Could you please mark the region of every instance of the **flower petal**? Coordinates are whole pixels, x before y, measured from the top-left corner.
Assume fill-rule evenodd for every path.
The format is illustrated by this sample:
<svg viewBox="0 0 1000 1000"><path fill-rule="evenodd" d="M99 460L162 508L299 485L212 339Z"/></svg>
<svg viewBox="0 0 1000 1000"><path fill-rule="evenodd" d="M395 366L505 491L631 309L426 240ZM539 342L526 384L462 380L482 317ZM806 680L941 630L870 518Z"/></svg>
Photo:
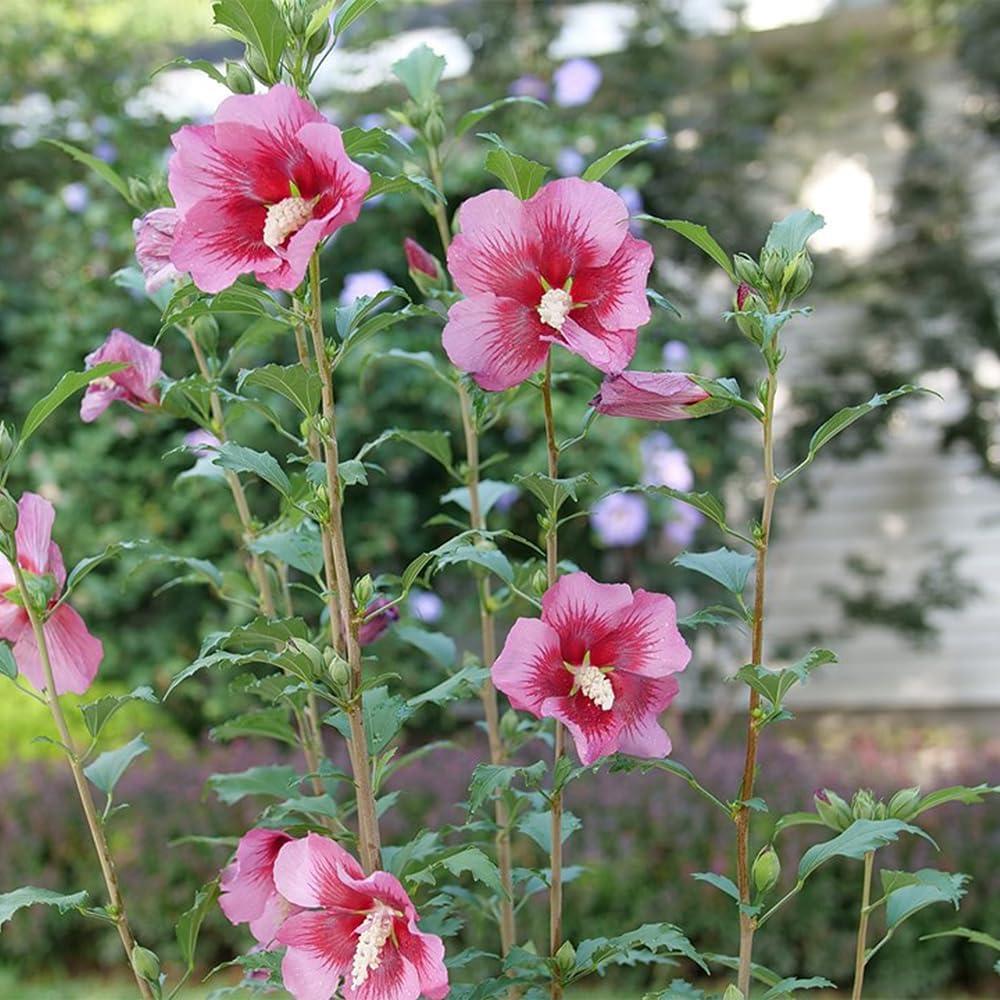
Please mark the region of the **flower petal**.
<svg viewBox="0 0 1000 1000"><path fill-rule="evenodd" d="M543 620L532 618L519 618L510 629L502 650L492 666L491 673L494 685L506 695L515 709L527 711L540 717L543 703L550 697L567 694L572 686L572 675L564 666L559 633Z"/></svg>
<svg viewBox="0 0 1000 1000"><path fill-rule="evenodd" d="M25 610L20 606L3 598L3 593L0 593L0 638L10 643L16 643L25 628L31 629ZM4 588L4 593L10 588Z"/></svg>
<svg viewBox="0 0 1000 1000"><path fill-rule="evenodd" d="M292 841L282 847L274 865L274 882L278 891L291 902L303 907L340 906L357 909L367 907L367 899L344 885L340 872L341 868L360 878L363 874L360 865L343 847L328 838L311 833L304 838Z"/></svg>
<svg viewBox="0 0 1000 1000"><path fill-rule="evenodd" d="M443 941L438 936L421 932L411 923L410 927L398 929L399 951L403 958L414 967L419 978L420 995L430 1000L443 1000L449 993L448 972L444 962L445 949Z"/></svg>
<svg viewBox="0 0 1000 1000"><path fill-rule="evenodd" d="M49 572L49 561L51 546L51 533L55 517L55 509L49 501L37 494L27 492L22 495L18 505L18 522L15 534L15 540L18 564L24 569L35 574L44 574Z"/></svg>
<svg viewBox="0 0 1000 1000"><path fill-rule="evenodd" d="M562 659L577 666L582 662L585 653L591 650L609 631L619 612L630 606L632 599L632 589L626 584L602 584L583 572L563 575L542 597L542 620L552 626L560 636ZM597 666L615 665L592 658L592 662Z"/></svg>
<svg viewBox="0 0 1000 1000"><path fill-rule="evenodd" d="M499 298L491 294L477 294L471 298L460 301L451 307L443 334L444 348L452 362L461 370L471 373L480 386L488 390L503 390L519 384L536 372L544 365L549 346L542 338L549 328L542 325L535 311L510 298Z"/></svg>
<svg viewBox="0 0 1000 1000"><path fill-rule="evenodd" d="M168 163L168 186L178 211L183 215L200 201L216 196L225 185L231 185L233 180L233 165L227 162L215 146L215 131L212 125L199 126L184 126L170 137L175 150Z"/></svg>
<svg viewBox="0 0 1000 1000"><path fill-rule="evenodd" d="M90 634L78 613L65 603L56 609L45 623L43 629L55 682L56 694L61 695L66 693L82 694L91 686L103 656L103 644ZM14 657L20 671L37 690L46 689L45 674L33 632L28 628L23 630L13 649Z"/></svg>
<svg viewBox="0 0 1000 1000"><path fill-rule="evenodd" d="M630 212L621 197L603 184L578 178L565 178L545 184L524 206L538 229L543 249L541 262L543 274L553 287L562 287L566 280L584 269L605 266L619 249L627 234Z"/></svg>
<svg viewBox="0 0 1000 1000"><path fill-rule="evenodd" d="M629 755L646 758L659 758L667 755L671 748L670 739L658 722L659 715L672 703L680 688L675 677L652 678L616 671L613 676L616 693L616 703L613 709L622 721L616 749Z"/></svg>
<svg viewBox="0 0 1000 1000"><path fill-rule="evenodd" d="M575 275L572 293L575 302L587 303L587 308L573 315L581 325L591 329L600 328L611 330L636 329L649 321L651 313L646 293L646 282L653 260L653 250L650 244L627 234L608 264L599 268L582 270Z"/></svg>
<svg viewBox="0 0 1000 1000"><path fill-rule="evenodd" d="M539 236L525 203L506 190L491 190L467 200L460 208L458 215L461 232L455 237L448 251L447 263L457 288L468 296L485 293L513 299L530 306L536 305L543 291L539 276Z"/></svg>
<svg viewBox="0 0 1000 1000"><path fill-rule="evenodd" d="M576 695L548 698L542 706L542 716L557 719L563 723L573 738L581 764L588 766L617 748L618 737L622 726L621 717L614 709L604 710L578 691Z"/></svg>
<svg viewBox="0 0 1000 1000"><path fill-rule="evenodd" d="M302 98L293 87L283 84L278 84L263 93L249 95L235 95L227 98L218 106L214 118L216 125L243 125L267 131L273 139L279 142L295 136L302 127L309 123L326 121L321 112L308 101Z"/></svg>
<svg viewBox="0 0 1000 1000"><path fill-rule="evenodd" d="M227 918L235 924L251 921L261 916L275 893L275 885L273 875L275 862L282 847L293 840L289 835L279 830L256 828L247 832L239 841L234 864L225 869L219 903Z"/></svg>
<svg viewBox="0 0 1000 1000"><path fill-rule="evenodd" d="M369 972L364 982L357 988L353 987L352 977L348 976L343 987L344 1000L417 1000L421 995L420 979L416 968L400 954L390 941L383 949L379 966Z"/></svg>
<svg viewBox="0 0 1000 1000"><path fill-rule="evenodd" d="M650 677L663 677L683 670L690 660L691 652L676 625L676 608L672 599L665 595L637 590L630 605L620 610L609 625L608 631L591 650L595 662L614 665L617 671L624 670Z"/></svg>
<svg viewBox="0 0 1000 1000"><path fill-rule="evenodd" d="M160 378L162 356L158 349L143 343L121 329L113 329L103 344L85 357L86 368L90 368L103 362L125 362L127 367L109 376L111 382L121 391L115 396L134 406L155 403L159 400L153 384ZM86 392L104 393L106 389L91 384Z"/></svg>
<svg viewBox="0 0 1000 1000"><path fill-rule="evenodd" d="M685 374L673 372L658 372L624 371L605 380L590 405L600 412L608 415L629 417L657 421L667 421L688 418L690 414L689 406L709 398L709 394L698 386Z"/></svg>
<svg viewBox="0 0 1000 1000"><path fill-rule="evenodd" d="M350 971L350 957L345 968L343 963L333 964L316 948L291 946L287 950L282 962L282 978L285 989L297 1000L329 1000L337 990L344 975ZM279 933L279 942L287 934L306 935L311 924L322 922L325 915L320 913L302 913L288 920ZM341 937L340 948L350 946L348 940Z"/></svg>
<svg viewBox="0 0 1000 1000"><path fill-rule="evenodd" d="M588 329L572 318L567 318L557 336L553 339L601 371L607 373L618 373L629 364L635 352L637 337L637 330L618 330Z"/></svg>

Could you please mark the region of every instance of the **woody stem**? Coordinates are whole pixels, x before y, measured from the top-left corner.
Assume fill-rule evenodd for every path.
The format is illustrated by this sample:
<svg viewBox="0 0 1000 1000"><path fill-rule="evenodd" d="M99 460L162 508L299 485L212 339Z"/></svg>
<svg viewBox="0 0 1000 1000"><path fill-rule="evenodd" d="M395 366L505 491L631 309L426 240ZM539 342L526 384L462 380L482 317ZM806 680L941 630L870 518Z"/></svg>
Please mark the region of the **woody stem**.
<svg viewBox="0 0 1000 1000"><path fill-rule="evenodd" d="M127 961L134 974L140 997L144 1000L153 1000L153 993L149 984L132 966L132 956L136 942L127 918L125 904L119 885L116 867L95 804L56 691L55 681L42 621L32 604L22 571L16 560L12 558L11 562L18 591L29 620L36 643L45 679L45 697L69 763L85 818L98 859L109 900L108 911L113 920L125 951Z"/></svg>
<svg viewBox="0 0 1000 1000"><path fill-rule="evenodd" d="M380 867L380 838L367 737L361 706L362 671L361 652L357 637L352 583L343 525L343 503L340 485L338 444L332 368L326 347L321 310L321 286L318 250L311 258L309 268L310 306L310 328L314 358L321 381L322 414L324 425L320 438L325 467L328 510L322 528L328 611L332 645L345 650L350 674L346 711L350 728L348 743L356 794L359 832L359 851L366 874Z"/></svg>

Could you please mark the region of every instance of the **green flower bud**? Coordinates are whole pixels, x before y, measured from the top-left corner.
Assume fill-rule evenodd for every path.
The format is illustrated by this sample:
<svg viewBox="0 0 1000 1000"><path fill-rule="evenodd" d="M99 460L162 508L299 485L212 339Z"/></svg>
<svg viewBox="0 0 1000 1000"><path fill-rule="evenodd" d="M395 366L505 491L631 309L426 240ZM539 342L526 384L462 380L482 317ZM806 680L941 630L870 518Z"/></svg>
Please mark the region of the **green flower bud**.
<svg viewBox="0 0 1000 1000"><path fill-rule="evenodd" d="M434 109L427 117L423 130L424 135L429 143L434 146L438 146L443 143L447 135L447 129L442 115L439 110Z"/></svg>
<svg viewBox="0 0 1000 1000"><path fill-rule="evenodd" d="M245 61L247 66L254 76L263 83L269 86L277 82L272 73L267 61L259 51L248 45L245 51Z"/></svg>
<svg viewBox="0 0 1000 1000"><path fill-rule="evenodd" d="M847 828L851 823L853 818L848 803L834 792L829 789L823 789L814 794L814 803L818 814L825 824L833 830L841 831Z"/></svg>
<svg viewBox="0 0 1000 1000"><path fill-rule="evenodd" d="M734 984L729 984L721 1000L746 1000L746 999L742 991Z"/></svg>
<svg viewBox="0 0 1000 1000"><path fill-rule="evenodd" d="M153 951L136 944L132 950L131 959L135 973L147 982L159 984L160 968L160 962L158 957Z"/></svg>
<svg viewBox="0 0 1000 1000"><path fill-rule="evenodd" d="M574 968L576 961L576 953L575 948L570 941L565 941L556 952L554 958L558 967L563 974L567 974Z"/></svg>
<svg viewBox="0 0 1000 1000"><path fill-rule="evenodd" d="M363 609L368 607L374 597L375 591L375 585L369 573L355 581L353 592L355 607Z"/></svg>
<svg viewBox="0 0 1000 1000"><path fill-rule="evenodd" d="M736 254L733 259L733 267L740 282L755 288L760 286L763 282L763 275L757 263L748 254Z"/></svg>
<svg viewBox="0 0 1000 1000"><path fill-rule="evenodd" d="M5 489L0 492L0 529L3 533L12 535L16 530L18 522L18 508L12 497Z"/></svg>
<svg viewBox="0 0 1000 1000"><path fill-rule="evenodd" d="M10 458L16 447L16 437L8 427L5 422L0 421L0 463L6 463Z"/></svg>
<svg viewBox="0 0 1000 1000"><path fill-rule="evenodd" d="M515 711L511 709L506 711L501 718L500 723L500 732L501 740L506 744L512 743L517 737L519 725L519 719Z"/></svg>
<svg viewBox="0 0 1000 1000"><path fill-rule="evenodd" d="M536 594L540 595L544 594L548 587L548 583L547 572L543 569L539 568L533 575L531 584L533 589Z"/></svg>
<svg viewBox="0 0 1000 1000"><path fill-rule="evenodd" d="M888 802L888 813L890 817L906 821L913 816L914 808L922 797L919 785L897 791Z"/></svg>
<svg viewBox="0 0 1000 1000"><path fill-rule="evenodd" d="M752 876L755 888L759 895L763 895L770 891L778 882L781 872L781 865L779 857L772 846L768 845L759 852L752 866Z"/></svg>
<svg viewBox="0 0 1000 1000"><path fill-rule="evenodd" d="M323 655L317 647L306 640L296 637L294 637L289 640L288 646L296 652L306 657L312 667L317 671L323 670L324 664Z"/></svg>
<svg viewBox="0 0 1000 1000"><path fill-rule="evenodd" d="M236 94L249 95L254 93L255 88L253 80L250 74L242 64L228 59L225 64L225 75L226 83L230 90Z"/></svg>
<svg viewBox="0 0 1000 1000"><path fill-rule="evenodd" d="M867 789L861 789L855 793L851 805L851 810L853 819L864 819L871 820L876 818L877 808L877 802L872 792Z"/></svg>
<svg viewBox="0 0 1000 1000"><path fill-rule="evenodd" d="M328 647L324 652L324 660L326 664L327 673L333 688L336 692L346 694L349 687L351 674L349 664L337 651Z"/></svg>
<svg viewBox="0 0 1000 1000"><path fill-rule="evenodd" d="M813 276L813 264L807 252L803 250L796 257L786 268L783 278L783 291L790 301L802 295L808 288Z"/></svg>
<svg viewBox="0 0 1000 1000"><path fill-rule="evenodd" d="M315 56L323 52L329 44L332 35L332 31L329 19L323 21L319 28L308 38L306 46L308 54Z"/></svg>
<svg viewBox="0 0 1000 1000"><path fill-rule="evenodd" d="M292 4L286 15L287 24L292 34L299 36L304 35L308 27L310 19L310 15L305 4L298 2Z"/></svg>
<svg viewBox="0 0 1000 1000"><path fill-rule="evenodd" d="M765 283L773 293L780 293L784 276L785 269L787 262L783 254L775 250L766 250L762 252L760 264Z"/></svg>

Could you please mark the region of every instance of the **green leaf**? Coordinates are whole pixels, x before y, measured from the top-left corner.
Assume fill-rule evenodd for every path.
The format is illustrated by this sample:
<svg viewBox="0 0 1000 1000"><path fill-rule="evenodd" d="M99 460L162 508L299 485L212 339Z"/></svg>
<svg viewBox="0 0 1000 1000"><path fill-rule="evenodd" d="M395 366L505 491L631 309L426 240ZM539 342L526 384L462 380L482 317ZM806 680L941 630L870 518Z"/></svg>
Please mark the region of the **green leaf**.
<svg viewBox="0 0 1000 1000"><path fill-rule="evenodd" d="M442 633L433 632L414 625L397 625L393 631L396 638L422 651L438 665L446 669L451 668L455 664L457 655L456 644L452 638ZM410 699L409 703L412 707L423 702Z"/></svg>
<svg viewBox="0 0 1000 1000"><path fill-rule="evenodd" d="M547 765L543 760L531 765L522 766L480 763L475 767L469 787L468 808L470 815L476 812L497 791L508 788L517 776L524 779L528 787L538 787L547 772Z"/></svg>
<svg viewBox="0 0 1000 1000"><path fill-rule="evenodd" d="M174 928L182 960L188 973L194 969L197 940L204 920L213 907L219 895L218 880L213 880L200 888L196 893L192 907L180 916Z"/></svg>
<svg viewBox="0 0 1000 1000"><path fill-rule="evenodd" d="M453 458L449 432L442 431L428 431L393 428L383 432L375 439L365 444L358 452L355 458L361 460L384 443L391 441L400 441L410 444L432 457L448 471L452 472Z"/></svg>
<svg viewBox="0 0 1000 1000"><path fill-rule="evenodd" d="M593 478L587 473L567 478L553 478L541 473L533 473L525 475L517 475L513 478L516 484L525 488L541 501L547 511L557 514L567 499L577 500L577 491L580 486L593 483Z"/></svg>
<svg viewBox="0 0 1000 1000"><path fill-rule="evenodd" d="M446 66L446 60L426 45L421 45L404 58L393 64L392 71L404 86L417 105L426 105L434 95L438 84Z"/></svg>
<svg viewBox="0 0 1000 1000"><path fill-rule="evenodd" d="M516 488L511 483L489 480L481 480L478 485L478 497L482 516L486 517L500 499ZM452 502L456 504L468 513L471 513L470 495L468 487L463 486L452 489L440 497L441 504Z"/></svg>
<svg viewBox="0 0 1000 1000"><path fill-rule="evenodd" d="M199 70L216 82L224 86L229 87L225 74L213 63L205 59L191 59L184 57L177 57L157 67L151 74L151 78L168 69L175 68L187 68Z"/></svg>
<svg viewBox="0 0 1000 1000"><path fill-rule="evenodd" d="M790 258L804 250L808 239L825 225L824 217L806 209L802 209L773 224L769 232L764 249L780 251Z"/></svg>
<svg viewBox="0 0 1000 1000"><path fill-rule="evenodd" d="M811 812L794 812L780 817L775 825L773 836L776 836L785 829L795 826L804 825L817 825L826 826L825 822L817 813Z"/></svg>
<svg viewBox="0 0 1000 1000"><path fill-rule="evenodd" d="M750 572L756 564L755 556L736 552L723 547L716 550L704 553L684 552L674 558L673 564L680 567L690 569L714 580L736 595L742 595Z"/></svg>
<svg viewBox="0 0 1000 1000"><path fill-rule="evenodd" d="M21 428L17 448L19 452L24 443L58 407L78 391L84 388L91 382L127 368L128 363L106 362L80 372L70 372L63 375L55 386L40 400L31 407Z"/></svg>
<svg viewBox="0 0 1000 1000"><path fill-rule="evenodd" d="M242 738L270 738L294 747L298 745L299 740L288 720L288 712L284 707L259 710L239 715L224 722L212 729L210 735L213 740L224 742Z"/></svg>
<svg viewBox="0 0 1000 1000"><path fill-rule="evenodd" d="M312 416L318 412L321 400L322 384L318 373L312 370L307 371L300 365L283 366L275 364L269 364L262 367L241 371L237 383L237 390L242 392L245 387L258 386L277 393L292 402L304 416Z"/></svg>
<svg viewBox="0 0 1000 1000"><path fill-rule="evenodd" d="M586 181L598 181L619 162L634 152L648 145L662 141L655 138L644 138L623 145L611 150L590 164L581 175L582 179Z"/></svg>
<svg viewBox="0 0 1000 1000"><path fill-rule="evenodd" d="M295 528L260 535L250 541L248 548L257 555L270 555L292 567L311 576L317 576L323 569L322 541L317 525L311 521L304 521Z"/></svg>
<svg viewBox="0 0 1000 1000"><path fill-rule="evenodd" d="M252 472L287 497L291 491L291 484L275 458L268 453L256 451L228 440L221 444L213 453L215 463L222 468L237 472Z"/></svg>
<svg viewBox="0 0 1000 1000"><path fill-rule="evenodd" d="M485 169L494 175L519 199L526 200L534 195L542 185L549 168L509 150L495 134L484 133L479 136L493 143L498 147L488 152L485 161Z"/></svg>
<svg viewBox="0 0 1000 1000"><path fill-rule="evenodd" d="M825 664L837 662L836 654L826 649L813 649L804 657L782 670L770 670L757 664L747 664L738 671L736 676L746 682L751 688L764 696L776 707L780 707L789 690L797 683L805 683L812 671Z"/></svg>
<svg viewBox="0 0 1000 1000"><path fill-rule="evenodd" d="M808 979L790 977L781 980L777 983L764 995L763 1000L777 1000L781 997L789 996L796 990L804 990L821 988L828 989L836 989L836 984L823 977L812 977Z"/></svg>
<svg viewBox="0 0 1000 1000"><path fill-rule="evenodd" d="M96 760L84 769L84 774L95 786L110 798L116 785L132 762L150 749L141 733L124 746L101 754Z"/></svg>
<svg viewBox="0 0 1000 1000"><path fill-rule="evenodd" d="M4 642L0 642L0 675L5 676L13 680L17 678L18 674L18 668L11 649L8 643Z"/></svg>
<svg viewBox="0 0 1000 1000"><path fill-rule="evenodd" d="M62 914L74 909L80 909L86 905L89 894L85 891L69 894L62 894L48 889L31 886L24 886L10 892L0 895L0 928L20 909L35 905L43 905L56 906Z"/></svg>
<svg viewBox="0 0 1000 1000"><path fill-rule="evenodd" d="M610 759L612 773L619 772L629 772L637 770L644 774L652 770L662 770L679 777L728 815L730 815L730 808L705 787L700 784L691 770L679 762L669 758L653 760L642 760L619 754Z"/></svg>
<svg viewBox="0 0 1000 1000"><path fill-rule="evenodd" d="M407 703L412 709L427 704L442 705L471 695L477 692L489 675L487 668L473 664L469 664L429 690L410 698ZM397 635L407 627L396 626Z"/></svg>
<svg viewBox="0 0 1000 1000"><path fill-rule="evenodd" d="M527 813L517 821L516 828L535 842L547 856L551 854L552 840L552 814L550 810ZM582 823L577 816L570 812L564 811L561 817L561 842L565 843L571 835L582 827Z"/></svg>
<svg viewBox="0 0 1000 1000"><path fill-rule="evenodd" d="M894 887L886 891L886 930L892 930L915 913L935 903L942 902L950 903L957 910L966 891L965 886L970 878L963 874L953 874L931 869L921 869L910 876L917 881L911 884L899 885L900 876L910 873L887 873L898 878L888 880ZM884 886L887 872L882 872Z"/></svg>
<svg viewBox="0 0 1000 1000"><path fill-rule="evenodd" d="M277 83L280 62L287 42L287 31L281 14L272 0L217 0L213 5L214 23L229 30L260 53L268 68L273 81Z"/></svg>
<svg viewBox="0 0 1000 1000"><path fill-rule="evenodd" d="M450 872L457 877L465 873L471 874L474 879L499 895L504 895L503 887L497 867L480 849L473 847L468 847L442 859L441 864Z"/></svg>
<svg viewBox="0 0 1000 1000"><path fill-rule="evenodd" d="M945 937L960 937L975 943L1000 951L1000 939L994 937L981 931L974 930L963 927L958 927L946 931L938 932L922 936L921 941Z"/></svg>
<svg viewBox="0 0 1000 1000"><path fill-rule="evenodd" d="M952 786L937 790L922 797L905 817L909 821L929 810L948 803L959 802L965 804L978 804L984 801L983 795L1000 793L1000 786L989 786L985 784L972 787L966 786Z"/></svg>
<svg viewBox="0 0 1000 1000"><path fill-rule="evenodd" d="M698 964L707 973L708 969L701 955L682 932L673 925L665 923L644 925L634 930L613 938L599 938L582 940L576 948L576 963L571 975L574 980L595 971L601 972L608 964L634 964L638 961L649 961L661 953L683 956Z"/></svg>
<svg viewBox="0 0 1000 1000"><path fill-rule="evenodd" d="M94 172L113 188L134 208L139 208L133 200L126 181L108 164L100 159L68 143L54 139L45 139L44 141L58 148Z"/></svg>
<svg viewBox="0 0 1000 1000"><path fill-rule="evenodd" d="M744 621L744 615L737 610L724 605L712 605L678 619L677 625L682 628L696 628L702 625L707 625L711 627L717 627L731 624L733 620Z"/></svg>
<svg viewBox="0 0 1000 1000"><path fill-rule="evenodd" d="M207 784L224 804L233 805L250 796L265 796L284 800L295 786L298 776L294 768L287 765L268 765L249 768L242 772L226 774L214 774L208 779Z"/></svg>
<svg viewBox="0 0 1000 1000"><path fill-rule="evenodd" d="M152 688L145 686L139 686L127 695L110 695L100 698L93 702L80 706L86 727L92 738L97 739L108 721L125 705L133 701L142 701L152 704L158 704L158 700L155 695Z"/></svg>
<svg viewBox="0 0 1000 1000"><path fill-rule="evenodd" d="M833 415L816 430L810 441L806 458L797 466L780 477L783 482L790 478L813 461L817 453L827 444L860 418L898 398L914 393L932 391L921 387L908 384L886 393L876 393L865 403L842 409Z"/></svg>
<svg viewBox="0 0 1000 1000"><path fill-rule="evenodd" d="M382 686L365 690L362 696L362 710L369 747L369 753L374 756L383 751L396 736L414 711L401 696L389 693L388 687ZM350 738L350 723L345 713L338 710L327 715L324 720L338 730L346 739Z"/></svg>
<svg viewBox="0 0 1000 1000"><path fill-rule="evenodd" d="M759 420L763 420L763 412L759 406L752 402L743 398L737 381L731 378L707 378L688 373L688 378L709 394L710 398L687 409L694 409L697 415L704 416L730 406L738 407L750 413ZM715 411L704 409L711 403L717 407Z"/></svg>
<svg viewBox="0 0 1000 1000"><path fill-rule="evenodd" d="M910 833L923 837L933 844L933 840L919 828L897 820L871 820L859 819L837 836L828 841L818 844L807 850L800 861L798 872L798 882L803 882L823 864L835 857L845 857L860 860L868 852L877 850L896 840L901 833Z"/></svg>
<svg viewBox="0 0 1000 1000"><path fill-rule="evenodd" d="M506 583L511 584L514 578L513 568L504 553L490 543L471 544L461 543L453 547L442 547L438 552L435 573L450 565L468 563L481 566L493 573Z"/></svg>
<svg viewBox="0 0 1000 1000"><path fill-rule="evenodd" d="M462 115L455 127L455 136L460 137L485 117L506 106L517 103L533 105L547 110L547 105L538 99L528 96L508 96L468 111Z"/></svg>
<svg viewBox="0 0 1000 1000"><path fill-rule="evenodd" d="M702 881L712 885L738 902L740 898L738 888L734 882L728 877L716 873L706 872L698 872L691 875L695 880Z"/></svg>
<svg viewBox="0 0 1000 1000"><path fill-rule="evenodd" d="M346 0L337 12L333 26L333 34L338 37L360 17L379 2L379 0ZM310 23L310 33L315 33L319 26L318 24L314 29Z"/></svg>
<svg viewBox="0 0 1000 1000"><path fill-rule="evenodd" d="M722 268L733 281L737 280L730 257L711 235L706 227L683 220L665 220L649 215L641 214L635 217L640 221L651 222L677 233L687 239L705 253Z"/></svg>
<svg viewBox="0 0 1000 1000"><path fill-rule="evenodd" d="M65 600L86 576L104 562L124 552L142 548L150 544L145 540L137 540L133 541L122 541L111 543L100 553L81 559L68 574L61 599Z"/></svg>
<svg viewBox="0 0 1000 1000"><path fill-rule="evenodd" d="M726 532L736 534L727 524L725 518L725 511L721 502L713 494L706 492L688 492L660 485L625 487L621 492L641 492L649 496L664 496L680 501L697 510L721 529Z"/></svg>
<svg viewBox="0 0 1000 1000"><path fill-rule="evenodd" d="M434 200L441 202L445 201L443 194L437 189L429 178L418 174L401 174L387 175L374 171L369 171L371 182L365 196L365 201L381 195L412 192L429 194Z"/></svg>

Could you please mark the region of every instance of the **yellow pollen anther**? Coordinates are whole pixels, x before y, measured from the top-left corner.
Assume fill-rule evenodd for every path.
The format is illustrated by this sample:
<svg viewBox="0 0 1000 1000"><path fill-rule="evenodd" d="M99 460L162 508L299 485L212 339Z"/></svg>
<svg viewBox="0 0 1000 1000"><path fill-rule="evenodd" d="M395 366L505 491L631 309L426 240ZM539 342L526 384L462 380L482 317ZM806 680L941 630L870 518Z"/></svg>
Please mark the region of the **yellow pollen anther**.
<svg viewBox="0 0 1000 1000"><path fill-rule="evenodd" d="M575 672L576 685L581 693L604 711L608 711L612 709L615 699L615 694L610 678L598 667L586 663Z"/></svg>
<svg viewBox="0 0 1000 1000"><path fill-rule="evenodd" d="M572 298L567 290L556 288L549 288L543 295L537 309L540 318L543 323L557 330L561 330L573 305Z"/></svg>
<svg viewBox="0 0 1000 1000"><path fill-rule="evenodd" d="M288 237L296 232L311 219L316 199L309 199L293 196L281 200L268 208L263 231L263 242L272 249L278 249Z"/></svg>

